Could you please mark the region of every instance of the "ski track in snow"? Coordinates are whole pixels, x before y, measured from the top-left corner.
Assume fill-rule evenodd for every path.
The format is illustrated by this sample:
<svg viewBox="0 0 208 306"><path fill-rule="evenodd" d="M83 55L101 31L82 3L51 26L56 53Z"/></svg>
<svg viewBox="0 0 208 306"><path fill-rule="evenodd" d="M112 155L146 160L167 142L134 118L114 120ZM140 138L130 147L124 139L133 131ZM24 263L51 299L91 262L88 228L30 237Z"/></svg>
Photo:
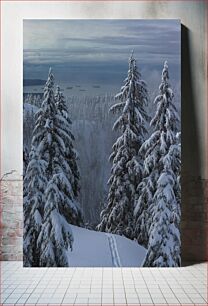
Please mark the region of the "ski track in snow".
<svg viewBox="0 0 208 306"><path fill-rule="evenodd" d="M108 240L111 253L113 266L116 267L120 267L122 266L121 263L118 250L115 236L109 233L105 233L106 237L107 235Z"/></svg>

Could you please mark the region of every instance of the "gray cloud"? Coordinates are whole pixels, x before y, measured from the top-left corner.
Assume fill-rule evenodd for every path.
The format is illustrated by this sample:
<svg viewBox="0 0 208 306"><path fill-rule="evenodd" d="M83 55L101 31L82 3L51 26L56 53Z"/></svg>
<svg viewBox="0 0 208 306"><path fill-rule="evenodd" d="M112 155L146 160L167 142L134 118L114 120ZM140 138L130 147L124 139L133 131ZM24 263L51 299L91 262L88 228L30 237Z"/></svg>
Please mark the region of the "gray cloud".
<svg viewBox="0 0 208 306"><path fill-rule="evenodd" d="M151 35L153 34L143 37L145 36L130 36L132 37L126 36L107 36L91 38L72 38L74 37L62 38L58 40L66 46L69 42L69 44L76 43L83 45L86 43L89 43L95 45L111 45L120 46L129 45L136 46L145 45L149 46L154 47L154 44L160 45L161 41L163 41L168 38L166 45L173 44L173 43L177 45L178 46L179 45L178 36L177 34L176 37L172 36L168 33L161 33L157 35ZM168 39L170 36L172 40Z"/></svg>
<svg viewBox="0 0 208 306"><path fill-rule="evenodd" d="M60 78L63 79L70 76L66 72L65 66L72 71L74 75L82 75L84 68L89 77L85 80L98 79L112 82L112 78L120 81L119 73L125 73L128 68L128 58L132 49L134 49L135 56L138 60L139 65L149 71L155 68L160 74L161 66L164 60L168 60L173 68L175 78L180 75L180 23L176 20L24 20L24 71L25 77L32 78L38 74L44 74L47 66L54 66Z"/></svg>

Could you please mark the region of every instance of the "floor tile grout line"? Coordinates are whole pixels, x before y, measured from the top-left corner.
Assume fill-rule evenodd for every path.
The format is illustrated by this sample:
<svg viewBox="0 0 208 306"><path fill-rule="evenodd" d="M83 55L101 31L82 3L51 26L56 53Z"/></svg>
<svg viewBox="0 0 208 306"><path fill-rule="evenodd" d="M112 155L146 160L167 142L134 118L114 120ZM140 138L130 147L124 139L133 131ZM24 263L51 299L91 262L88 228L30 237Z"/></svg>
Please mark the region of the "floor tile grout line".
<svg viewBox="0 0 208 306"><path fill-rule="evenodd" d="M195 289L204 287L203 279L199 276L205 274L201 273L203 267L191 269L189 267L188 273L185 273L185 277L181 277L177 280L180 270L164 270L160 269L156 270L152 269L145 270L139 269L134 270L130 268L120 269L110 269L113 281L113 289L119 289L119 285L120 283L124 292L127 304L130 305L128 302L126 293L127 293L128 284L130 284L129 288L138 294L136 289L138 280L141 282L141 278L145 284L147 291L152 300L152 294L150 289L152 288L151 284L146 282L148 276L154 280L152 284L156 284L159 291L167 303L165 292L162 291L159 283L160 279L166 282L167 286L170 290L171 279L174 279L174 283L178 284L177 290L178 288L187 297L191 300L191 293L185 291L186 286L183 286L183 280L188 287ZM11 263L6 265L7 269L3 271L7 276L14 274L12 281L7 287L13 289L18 288L22 284L20 276L25 276L20 265L16 263ZM47 275L50 269L48 269L41 272L41 274L38 278L38 281L34 283L34 288L28 286L28 278L23 283L23 294L28 294L28 298L26 299L25 303L33 293L34 289L39 287L40 282L43 293L46 288L46 284L48 277ZM61 289L63 288L64 292L62 295L62 302L74 277L76 270L72 269L69 274L70 280L66 287L61 285L63 276L66 280L67 278L66 268L60 275L55 289ZM85 289L82 285L86 284L87 274L90 276L90 292L92 292L92 283L94 276L93 271L97 271L93 269L86 270L84 276L82 283L77 281L84 269L78 270L76 275L77 291L81 288ZM99 269L99 273L101 273L102 280L101 285L101 295L103 294L104 286L104 274L105 268ZM198 292L197 295L201 298L199 303L194 302L190 305L206 305L201 300L205 300ZM194 284L187 278L194 273L198 273L195 278ZM51 275L56 275L58 269L55 269ZM175 291L171 290L176 298ZM35 279L37 279L36 275L38 273L36 270ZM155 305L154 299L152 305ZM41 304L37 302L37 306ZM18 302L17 305L21 305ZM194 294L198 291L197 289ZM87 302L89 303L89 298ZM104 305L103 300L102 303Z"/></svg>
<svg viewBox="0 0 208 306"><path fill-rule="evenodd" d="M168 304L168 303L159 285L158 286L163 297L167 304ZM156 279L154 275L153 276L156 282ZM153 302L155 301L153 300L152 298ZM151 272L151 271L150 270L150 272ZM159 270L159 272L160 272L160 271Z"/></svg>
<svg viewBox="0 0 208 306"><path fill-rule="evenodd" d="M170 286L170 285L166 280L166 284L167 283L169 288L178 302L179 304L180 306L181 304L179 300ZM163 276L162 274L162 278L165 280L164 274ZM161 270L160 273L161 275ZM166 298L165 300L167 301ZM170 274L171 274L171 273L170 272Z"/></svg>
<svg viewBox="0 0 208 306"><path fill-rule="evenodd" d="M146 286L146 287L148 291L153 304L154 306L154 300L153 302L152 296L147 285L145 278L142 272L142 271L141 269L141 274ZM147 268L148 270L149 272L149 268Z"/></svg>
<svg viewBox="0 0 208 306"><path fill-rule="evenodd" d="M39 283L40 283L42 279L41 275L42 276L41 274L39 280L37 283L33 291L34 292L36 288L37 288ZM45 272L44 275L47 273L48 269L47 267L46 270L43 272ZM31 295L30 293L30 296L29 296L27 300L26 298L25 304L29 298ZM39 300L40 296L39 297L37 301ZM18 301L19 301L19 300L18 299Z"/></svg>
<svg viewBox="0 0 208 306"><path fill-rule="evenodd" d="M74 268L73 273L68 286L67 289L69 289L70 285L71 282L76 271L76 268L75 270ZM69 290L66 290L65 294L62 301L64 301L64 297L66 296L66 292ZM77 292L76 295L76 296L74 300L75 301L77 296Z"/></svg>
<svg viewBox="0 0 208 306"><path fill-rule="evenodd" d="M141 305L140 300L138 293L136 289L134 276L133 275L132 271L131 269L131 273L133 280L134 284L134 288L138 299L140 305Z"/></svg>
<svg viewBox="0 0 208 306"><path fill-rule="evenodd" d="M192 299L190 297L185 291L183 287L181 287L182 290L186 296L186 298L187 296L189 300L194 303Z"/></svg>
<svg viewBox="0 0 208 306"><path fill-rule="evenodd" d="M123 284L125 297L126 303L127 305L127 300L126 291L125 284L124 280L123 269L121 269L122 281Z"/></svg>

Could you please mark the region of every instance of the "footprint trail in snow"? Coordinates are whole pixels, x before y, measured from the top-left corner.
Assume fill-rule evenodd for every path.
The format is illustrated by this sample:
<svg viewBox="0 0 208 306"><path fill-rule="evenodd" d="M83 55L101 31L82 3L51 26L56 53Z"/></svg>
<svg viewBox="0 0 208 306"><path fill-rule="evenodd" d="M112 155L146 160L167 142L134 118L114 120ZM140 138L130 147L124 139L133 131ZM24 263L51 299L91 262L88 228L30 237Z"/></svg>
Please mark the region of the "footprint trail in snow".
<svg viewBox="0 0 208 306"><path fill-rule="evenodd" d="M122 266L121 263L117 247L116 239L115 236L109 233L105 233L106 237L107 235L108 240L111 253L113 266L116 267L120 267Z"/></svg>

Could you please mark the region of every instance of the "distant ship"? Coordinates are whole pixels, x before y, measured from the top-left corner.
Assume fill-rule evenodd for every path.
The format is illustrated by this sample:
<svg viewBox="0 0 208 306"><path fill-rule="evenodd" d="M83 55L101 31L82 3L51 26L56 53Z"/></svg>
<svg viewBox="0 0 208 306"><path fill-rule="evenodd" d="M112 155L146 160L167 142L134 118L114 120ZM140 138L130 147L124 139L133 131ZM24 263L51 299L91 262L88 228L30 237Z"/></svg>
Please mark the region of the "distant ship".
<svg viewBox="0 0 208 306"><path fill-rule="evenodd" d="M78 91L87 91L85 89L81 89Z"/></svg>
<svg viewBox="0 0 208 306"><path fill-rule="evenodd" d="M100 88L100 85L94 85L91 87L96 88Z"/></svg>
<svg viewBox="0 0 208 306"><path fill-rule="evenodd" d="M78 88L82 86L80 85L75 85L75 87L79 87Z"/></svg>
<svg viewBox="0 0 208 306"><path fill-rule="evenodd" d="M70 90L74 88L71 86L65 88L68 89Z"/></svg>

